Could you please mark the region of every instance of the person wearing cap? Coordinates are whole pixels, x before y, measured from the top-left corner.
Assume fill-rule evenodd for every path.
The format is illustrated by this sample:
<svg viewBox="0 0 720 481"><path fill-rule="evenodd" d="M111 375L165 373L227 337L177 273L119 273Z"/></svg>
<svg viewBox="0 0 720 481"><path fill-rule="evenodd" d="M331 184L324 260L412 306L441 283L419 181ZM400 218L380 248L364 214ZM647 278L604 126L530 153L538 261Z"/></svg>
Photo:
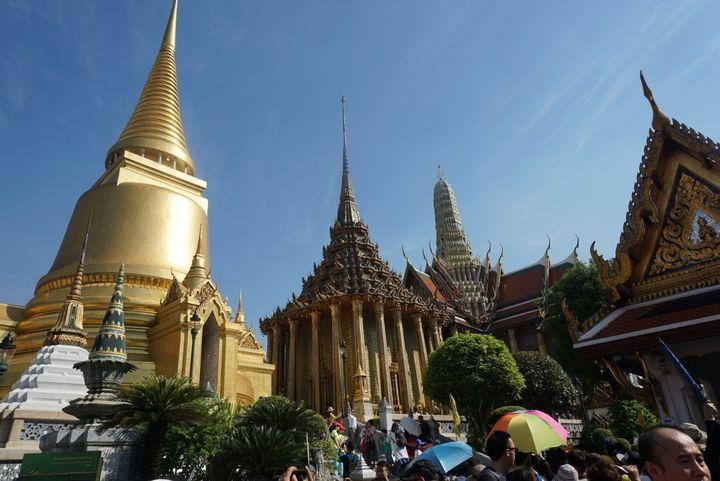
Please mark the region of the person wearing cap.
<svg viewBox="0 0 720 481"><path fill-rule="evenodd" d="M326 422L329 427L335 420L339 417L335 415L335 411L333 407L331 406L327 408L327 413Z"/></svg>
<svg viewBox="0 0 720 481"><path fill-rule="evenodd" d="M579 481L579 474L575 467L569 464L562 464L558 469L553 481Z"/></svg>

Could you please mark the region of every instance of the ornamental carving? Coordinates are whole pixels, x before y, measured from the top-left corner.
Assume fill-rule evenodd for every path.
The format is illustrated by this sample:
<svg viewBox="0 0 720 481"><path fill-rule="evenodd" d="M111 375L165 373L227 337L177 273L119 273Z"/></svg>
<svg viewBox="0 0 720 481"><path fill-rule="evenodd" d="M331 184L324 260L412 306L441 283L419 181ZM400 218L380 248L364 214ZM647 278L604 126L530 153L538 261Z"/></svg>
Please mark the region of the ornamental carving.
<svg viewBox="0 0 720 481"><path fill-rule="evenodd" d="M187 290L178 280L177 278L173 276L173 280L171 285L168 291L166 296L162 302L162 306L166 306L177 300L181 299Z"/></svg>
<svg viewBox="0 0 720 481"><path fill-rule="evenodd" d="M240 347L250 349L258 350L262 350L262 346L260 344L256 339L252 332L248 331L240 341Z"/></svg>
<svg viewBox="0 0 720 481"><path fill-rule="evenodd" d="M720 255L720 190L690 175L686 171L681 171L672 202L669 206L653 260L649 268L649 276L655 276L716 260Z"/></svg>

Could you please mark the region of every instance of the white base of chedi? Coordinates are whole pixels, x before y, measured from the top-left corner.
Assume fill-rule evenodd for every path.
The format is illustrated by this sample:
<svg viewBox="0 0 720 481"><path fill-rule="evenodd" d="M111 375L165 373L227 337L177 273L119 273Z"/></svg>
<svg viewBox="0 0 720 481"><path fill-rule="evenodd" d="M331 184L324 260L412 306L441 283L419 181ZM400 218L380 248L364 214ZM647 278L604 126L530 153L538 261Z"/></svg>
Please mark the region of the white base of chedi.
<svg viewBox="0 0 720 481"><path fill-rule="evenodd" d="M88 359L88 353L86 349L76 346L62 345L45 346L37 353L35 358L25 371L13 385L7 397L0 405L0 415L5 415L7 410L24 409L50 411L54 410L61 411L71 400L84 396L87 392L82 373L72 367L77 363Z"/></svg>
<svg viewBox="0 0 720 481"><path fill-rule="evenodd" d="M0 448L0 460L5 462L22 459L22 455L29 452L39 452L39 438L47 432L72 426L78 419L63 412L62 408L68 405L70 401L85 395L87 389L81 372L72 368L75 364L88 359L88 351L81 347L65 345L54 345L43 347L20 377L13 385L8 396L0 405Z"/></svg>

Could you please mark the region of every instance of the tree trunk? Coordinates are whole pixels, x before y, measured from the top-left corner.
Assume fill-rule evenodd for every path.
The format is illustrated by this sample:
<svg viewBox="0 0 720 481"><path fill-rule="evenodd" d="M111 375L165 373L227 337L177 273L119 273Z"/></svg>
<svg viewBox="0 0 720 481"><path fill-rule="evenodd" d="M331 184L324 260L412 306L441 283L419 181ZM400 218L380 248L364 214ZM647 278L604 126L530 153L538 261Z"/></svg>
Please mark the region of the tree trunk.
<svg viewBox="0 0 720 481"><path fill-rule="evenodd" d="M145 449L142 469L143 475L143 480L150 481L159 478L160 474L160 465L162 458L162 453L164 446L165 437L168 427L166 422L160 421L161 422L149 423L145 441Z"/></svg>

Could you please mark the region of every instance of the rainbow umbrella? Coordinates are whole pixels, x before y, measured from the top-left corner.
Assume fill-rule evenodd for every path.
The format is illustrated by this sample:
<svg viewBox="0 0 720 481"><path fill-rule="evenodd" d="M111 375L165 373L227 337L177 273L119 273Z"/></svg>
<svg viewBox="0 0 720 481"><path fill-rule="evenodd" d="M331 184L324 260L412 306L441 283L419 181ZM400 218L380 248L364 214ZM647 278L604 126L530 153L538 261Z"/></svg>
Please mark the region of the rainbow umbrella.
<svg viewBox="0 0 720 481"><path fill-rule="evenodd" d="M547 414L540 411L532 410L528 411L516 411L502 416L495 424L490 432L499 431L505 431L509 433L519 451L538 454L550 448L566 445L568 433L560 424Z"/></svg>

